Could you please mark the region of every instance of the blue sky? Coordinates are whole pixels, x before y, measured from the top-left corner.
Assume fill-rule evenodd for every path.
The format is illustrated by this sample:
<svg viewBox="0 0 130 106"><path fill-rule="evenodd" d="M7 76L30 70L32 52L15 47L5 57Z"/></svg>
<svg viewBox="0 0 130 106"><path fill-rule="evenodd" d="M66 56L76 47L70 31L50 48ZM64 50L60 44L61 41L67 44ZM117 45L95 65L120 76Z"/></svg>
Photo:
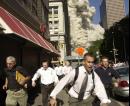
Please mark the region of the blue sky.
<svg viewBox="0 0 130 106"><path fill-rule="evenodd" d="M100 19L100 8L99 8L102 0L88 0L90 1L90 5L94 6L95 8L96 6L96 13L93 18L93 22L95 23L99 23ZM130 13L129 12L129 0L125 0L125 4L126 14Z"/></svg>

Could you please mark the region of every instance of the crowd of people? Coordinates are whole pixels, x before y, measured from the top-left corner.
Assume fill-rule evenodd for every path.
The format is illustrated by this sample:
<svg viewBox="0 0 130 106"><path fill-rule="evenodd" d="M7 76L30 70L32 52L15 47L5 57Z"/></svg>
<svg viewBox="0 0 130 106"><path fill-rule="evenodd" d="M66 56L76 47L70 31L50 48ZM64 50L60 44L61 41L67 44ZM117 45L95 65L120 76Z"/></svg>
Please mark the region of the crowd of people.
<svg viewBox="0 0 130 106"><path fill-rule="evenodd" d="M95 59L93 55L88 53L86 53L83 58L83 64L75 69L73 69L69 61L64 61L64 65L59 63L61 62L56 63L56 66L52 68L53 67L49 67L49 62L46 60L42 61L42 65L36 72L32 78L26 69L22 67L17 65L16 60L16 58L12 56L7 57L6 60L6 67L3 72L1 70L0 76L0 80L4 83L1 83L0 93L0 97L6 100L2 102L4 103L0 103L0 106L5 106L3 105L10 106L17 106L18 103L19 105L20 106L27 106L28 95L27 91L28 85L28 81L32 80L31 81L31 83L32 87L36 87L37 85L36 81L40 78L40 82L42 98L42 102L43 106L58 106L56 105L57 103L56 98L60 91L64 89L67 85L71 85L68 90L68 93L70 97L69 100L69 106L108 106L111 102L110 98L111 94L112 86L118 86L117 84L120 80L120 78L117 72L111 67L110 66L108 57L103 56L100 60L101 60L100 65L97 66L99 67L95 67L94 63ZM112 80L113 76L116 80L116 81L113 85ZM1 96L5 95L5 97Z"/></svg>

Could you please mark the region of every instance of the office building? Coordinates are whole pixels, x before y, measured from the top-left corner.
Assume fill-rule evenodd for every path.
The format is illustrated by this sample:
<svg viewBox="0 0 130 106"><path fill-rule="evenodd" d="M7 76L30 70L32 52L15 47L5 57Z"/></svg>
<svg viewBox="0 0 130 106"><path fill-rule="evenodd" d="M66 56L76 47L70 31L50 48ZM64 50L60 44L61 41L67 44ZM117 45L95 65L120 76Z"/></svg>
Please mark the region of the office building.
<svg viewBox="0 0 130 106"><path fill-rule="evenodd" d="M69 29L68 24L69 26L67 19L68 15L67 14L67 10L68 6L66 9L66 2L68 1L60 0L49 0L49 23L50 35L50 39L59 51L60 53L61 58L60 59L61 62L64 61L65 56L68 54L69 50L67 49L69 44L70 44L68 39L67 41L69 35L69 31L68 31Z"/></svg>
<svg viewBox="0 0 130 106"><path fill-rule="evenodd" d="M125 13L124 0L102 0L102 2L100 8L101 23L101 26L102 24L103 28L108 29L116 22L119 22L124 16L125 18Z"/></svg>

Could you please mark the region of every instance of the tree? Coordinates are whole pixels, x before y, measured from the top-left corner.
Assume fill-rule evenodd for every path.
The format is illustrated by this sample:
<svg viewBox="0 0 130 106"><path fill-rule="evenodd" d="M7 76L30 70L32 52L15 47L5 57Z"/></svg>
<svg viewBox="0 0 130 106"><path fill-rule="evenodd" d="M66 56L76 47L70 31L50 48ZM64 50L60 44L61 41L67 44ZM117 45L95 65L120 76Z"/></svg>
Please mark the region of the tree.
<svg viewBox="0 0 130 106"><path fill-rule="evenodd" d="M91 46L88 48L88 52L93 53L94 53L95 56L96 54L96 52L100 50L100 47L103 41L104 40L99 40L91 42Z"/></svg>

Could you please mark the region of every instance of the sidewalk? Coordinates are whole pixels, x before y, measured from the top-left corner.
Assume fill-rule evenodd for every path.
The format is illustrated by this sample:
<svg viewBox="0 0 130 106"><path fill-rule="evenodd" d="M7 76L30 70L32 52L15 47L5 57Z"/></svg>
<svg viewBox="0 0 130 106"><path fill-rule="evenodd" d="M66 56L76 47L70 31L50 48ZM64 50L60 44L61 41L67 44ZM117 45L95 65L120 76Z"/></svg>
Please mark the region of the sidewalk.
<svg viewBox="0 0 130 106"><path fill-rule="evenodd" d="M58 99L58 105L56 106L69 106L68 102L69 100L69 96L66 92L65 90L62 90L57 97ZM33 105L31 106L42 106L42 101L41 103L42 98L40 93L36 98ZM112 100L111 98L112 102L109 106L126 106L124 105L120 105L121 103L113 99Z"/></svg>
<svg viewBox="0 0 130 106"><path fill-rule="evenodd" d="M57 97L58 99L58 106L69 106L68 102L69 98L69 97L65 90L62 90ZM34 103L32 106L42 106L42 95L40 94L35 98Z"/></svg>

